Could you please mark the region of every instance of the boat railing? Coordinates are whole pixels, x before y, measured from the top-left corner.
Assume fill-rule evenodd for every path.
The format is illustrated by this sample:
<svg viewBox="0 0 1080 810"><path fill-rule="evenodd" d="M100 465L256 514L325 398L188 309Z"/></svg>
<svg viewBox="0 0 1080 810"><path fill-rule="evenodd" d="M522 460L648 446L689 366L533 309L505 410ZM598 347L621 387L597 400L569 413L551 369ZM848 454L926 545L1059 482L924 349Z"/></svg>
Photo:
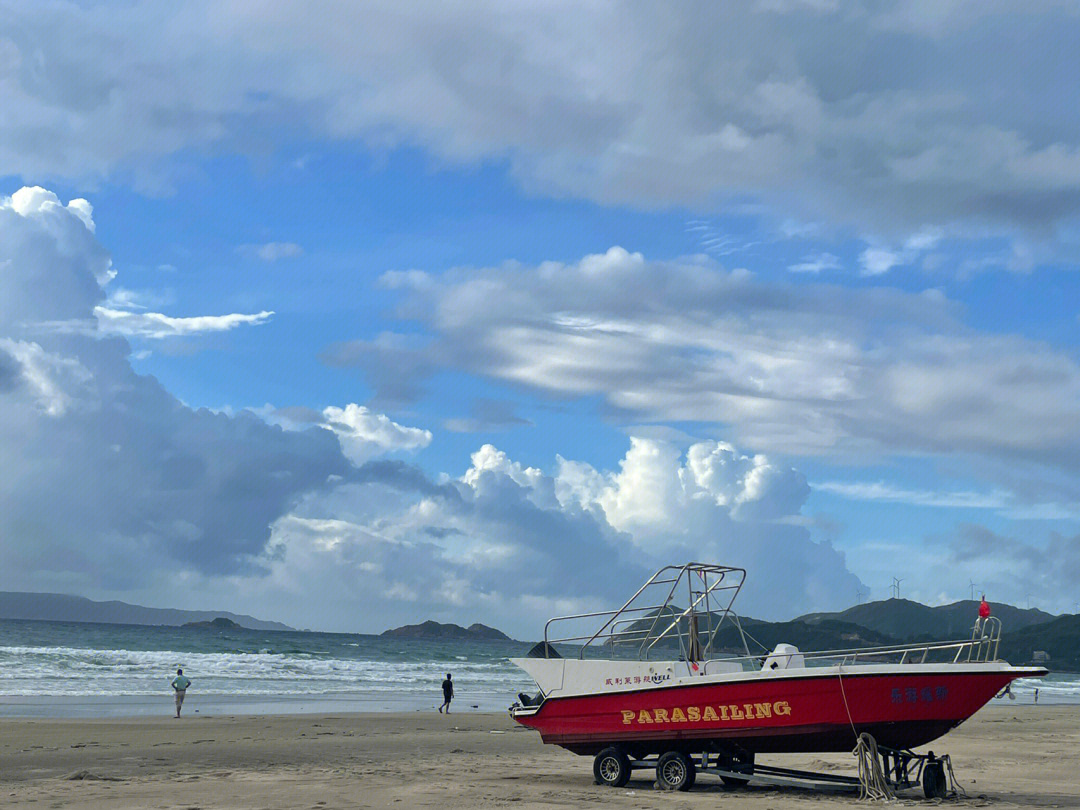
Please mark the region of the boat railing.
<svg viewBox="0 0 1080 810"><path fill-rule="evenodd" d="M715 658L705 662L702 674L708 674L710 663L730 669L731 664L752 663L760 664L765 658L789 662L796 656L800 656L807 666L850 665L875 663L874 659L899 656L897 663L902 664L928 663L928 658L947 653L951 655L951 663L984 663L998 660L1001 631L1001 622L996 616L976 621L971 638L962 640L921 642L893 645L790 653L766 652L759 655Z"/></svg>
<svg viewBox="0 0 1080 810"><path fill-rule="evenodd" d="M618 646L636 645L638 658L646 658L660 644L677 642L682 656L698 661L711 651L710 646L722 624L730 617L742 636L742 629L737 616L731 607L745 579L745 569L699 563L689 563L685 565L664 567L647 580L621 608L551 618L546 624L544 633L545 651L555 644L579 645L578 655L583 658L590 645L603 644L612 655ZM551 628L588 620L595 621L599 626L589 632L574 633L565 629L558 637ZM673 606L673 600L687 599L687 608ZM704 636L703 651L699 636ZM637 604L643 600L651 604Z"/></svg>

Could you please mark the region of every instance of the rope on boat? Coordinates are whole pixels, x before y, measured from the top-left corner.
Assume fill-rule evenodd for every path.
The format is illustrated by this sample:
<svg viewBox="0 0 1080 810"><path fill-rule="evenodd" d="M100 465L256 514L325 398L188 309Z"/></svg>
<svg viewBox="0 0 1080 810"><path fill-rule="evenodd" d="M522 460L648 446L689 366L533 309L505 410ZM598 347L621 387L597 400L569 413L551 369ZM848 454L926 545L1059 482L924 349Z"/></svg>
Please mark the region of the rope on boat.
<svg viewBox="0 0 1080 810"><path fill-rule="evenodd" d="M876 741L873 736L864 732L858 736L857 744L853 752L857 759L858 765L858 778L860 785L860 800L877 800L888 801L894 799L895 795L884 772Z"/></svg>

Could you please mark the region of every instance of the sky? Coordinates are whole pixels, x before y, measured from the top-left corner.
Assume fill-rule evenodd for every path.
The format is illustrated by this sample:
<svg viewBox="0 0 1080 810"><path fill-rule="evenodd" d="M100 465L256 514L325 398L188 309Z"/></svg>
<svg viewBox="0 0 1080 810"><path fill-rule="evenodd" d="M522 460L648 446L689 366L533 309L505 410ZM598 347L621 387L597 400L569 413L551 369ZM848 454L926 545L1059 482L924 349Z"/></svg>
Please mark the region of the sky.
<svg viewBox="0 0 1080 810"><path fill-rule="evenodd" d="M1057 612L1080 612L1080 92L1074 64L1080 12L1069 3L752 1L743 3L428 3L0 2L0 589L61 592L161 606L235 610L319 630L370 632L425 619L494 625L520 638L536 637L549 616L618 606L659 566L699 559L748 569L740 612L772 620L888 597L895 577L902 596L936 604L977 596Z"/></svg>

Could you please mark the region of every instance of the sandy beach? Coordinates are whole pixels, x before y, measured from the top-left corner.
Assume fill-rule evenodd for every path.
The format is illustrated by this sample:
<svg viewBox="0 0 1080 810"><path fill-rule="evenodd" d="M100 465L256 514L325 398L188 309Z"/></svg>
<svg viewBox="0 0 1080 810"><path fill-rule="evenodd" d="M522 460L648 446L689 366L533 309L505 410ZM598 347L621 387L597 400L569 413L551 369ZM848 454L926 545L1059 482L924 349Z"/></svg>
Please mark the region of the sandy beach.
<svg viewBox="0 0 1080 810"><path fill-rule="evenodd" d="M505 714L465 712L443 716L434 713L200 717L121 720L0 720L0 806L115 808L332 808L385 807L454 808L515 806L521 808L576 807L598 803L631 808L711 808L719 801L730 807L775 808L852 804L855 797L763 788L725 791L715 777L702 777L693 792L670 794L654 791L650 772L641 770L624 790L594 786L590 760L541 743L536 734L516 727ZM1080 807L1080 706L991 706L934 746L953 755L957 775L968 791L967 805L1003 807ZM773 764L847 771L854 767L851 755L769 757ZM908 792L903 803L922 802L921 792Z"/></svg>

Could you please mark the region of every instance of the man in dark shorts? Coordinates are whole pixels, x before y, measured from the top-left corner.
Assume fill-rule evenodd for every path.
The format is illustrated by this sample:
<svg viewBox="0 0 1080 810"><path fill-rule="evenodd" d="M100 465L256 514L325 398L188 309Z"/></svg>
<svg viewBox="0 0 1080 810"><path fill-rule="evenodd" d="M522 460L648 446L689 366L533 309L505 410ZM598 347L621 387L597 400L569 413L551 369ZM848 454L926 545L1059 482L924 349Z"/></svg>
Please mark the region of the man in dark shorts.
<svg viewBox="0 0 1080 810"><path fill-rule="evenodd" d="M448 715L449 711L449 707L454 695L454 691L451 674L447 673L446 679L442 683L442 689L444 698L444 702L439 708L439 712L443 713L444 707Z"/></svg>

